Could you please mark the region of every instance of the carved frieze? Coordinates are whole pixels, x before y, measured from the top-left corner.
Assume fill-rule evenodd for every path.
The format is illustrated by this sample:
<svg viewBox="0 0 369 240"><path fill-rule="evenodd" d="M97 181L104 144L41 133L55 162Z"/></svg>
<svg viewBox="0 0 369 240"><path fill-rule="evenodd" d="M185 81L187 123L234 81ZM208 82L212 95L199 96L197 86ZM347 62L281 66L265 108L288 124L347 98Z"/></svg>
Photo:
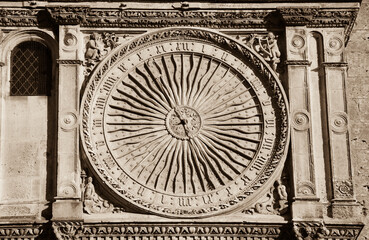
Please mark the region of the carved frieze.
<svg viewBox="0 0 369 240"><path fill-rule="evenodd" d="M214 10L203 10L199 8L195 10L190 8L185 10L181 7L176 10L129 10L124 7L117 9L96 9L84 6L47 6L47 15L44 8L23 9L7 8L0 9L0 26L38 26L41 24L50 26L51 21L46 19L50 15L55 24L68 25L79 24L83 27L108 27L131 28L155 28L177 26L186 26L203 27L221 29L229 29L264 28L269 24L267 19L275 10L271 9L255 10L240 10L236 11L224 9L220 11ZM288 25L304 25L318 27L345 27L345 43L347 41L357 15L358 9L335 9L313 8L279 8L278 11L283 17L285 21Z"/></svg>
<svg viewBox="0 0 369 240"><path fill-rule="evenodd" d="M0 226L0 238L6 240L41 239L52 239L56 238L49 231L53 231L58 240L81 240L79 239L92 240L102 238L117 238L127 240L135 238L142 239L149 238L155 240L161 240L165 238L176 239L184 238L190 240L196 240L201 239L208 240L221 239L223 238L231 240L252 240L267 239L271 240L284 239L312 240L335 239L354 240L358 237L363 225L329 225L319 222L295 222L292 229L287 227L282 224L270 223L257 224L243 223L220 223L216 222L208 223L191 223L190 225L185 223L175 223L171 224L165 223L148 224L136 223L108 223L94 222L96 223L65 221L54 221L51 228L49 224L39 225L23 225L21 224Z"/></svg>
<svg viewBox="0 0 369 240"><path fill-rule="evenodd" d="M190 240L201 239L208 240L222 238L236 240L255 240L263 238L270 239L277 239L282 230L282 225L276 224L263 224L259 225L251 224L224 224L220 223L202 224L191 223L191 227L187 224L166 224L158 223L154 226L147 224L124 225L120 224L102 224L99 226L92 224L84 224L83 237L102 237L107 235L112 236L119 236L123 239L129 239L133 237L140 237L144 238L149 237L153 239L162 239L167 237L173 239L184 238Z"/></svg>
<svg viewBox="0 0 369 240"><path fill-rule="evenodd" d="M42 234L44 230L42 226L43 225L31 225L25 224L20 226L18 225L1 225L0 228L0 239L5 239L3 240L12 239L32 239L36 238Z"/></svg>

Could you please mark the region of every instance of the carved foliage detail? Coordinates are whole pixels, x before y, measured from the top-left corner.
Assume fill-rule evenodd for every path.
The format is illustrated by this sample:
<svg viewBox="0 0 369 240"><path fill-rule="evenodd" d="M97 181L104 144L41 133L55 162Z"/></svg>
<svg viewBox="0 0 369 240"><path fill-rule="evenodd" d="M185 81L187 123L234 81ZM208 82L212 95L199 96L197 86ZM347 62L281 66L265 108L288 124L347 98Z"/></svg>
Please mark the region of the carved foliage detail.
<svg viewBox="0 0 369 240"><path fill-rule="evenodd" d="M293 223L293 232L296 240L324 240L325 238L326 237L330 235L330 230L328 230L324 223L320 222L321 223L315 222L301 222L297 223Z"/></svg>
<svg viewBox="0 0 369 240"><path fill-rule="evenodd" d="M334 181L334 188L336 197L341 198L349 198L353 196L353 185L351 181L347 180L343 180L339 181Z"/></svg>
<svg viewBox="0 0 369 240"><path fill-rule="evenodd" d="M79 236L82 231L82 223L80 222L53 222L52 225L54 232L58 240L78 240L79 238Z"/></svg>
<svg viewBox="0 0 369 240"><path fill-rule="evenodd" d="M280 63L281 52L280 52L277 41L278 37L274 33L270 32L266 35L256 34L251 34L243 38L242 41L246 43L246 45L247 45L252 48L257 52L268 62L275 72L277 71L277 64Z"/></svg>

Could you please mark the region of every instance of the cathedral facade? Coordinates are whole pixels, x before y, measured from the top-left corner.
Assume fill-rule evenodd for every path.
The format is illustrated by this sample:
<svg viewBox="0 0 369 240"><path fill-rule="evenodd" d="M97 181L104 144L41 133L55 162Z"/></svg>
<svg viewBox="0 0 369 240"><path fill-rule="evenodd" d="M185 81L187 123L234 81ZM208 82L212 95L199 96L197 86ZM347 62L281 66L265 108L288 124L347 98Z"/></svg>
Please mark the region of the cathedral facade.
<svg viewBox="0 0 369 240"><path fill-rule="evenodd" d="M217 240L337 239L342 240L366 239L365 218L367 209L363 189L366 171L364 156L366 149L357 150L356 126L351 123L352 118L360 122L365 116L355 116L350 105L353 99L350 45L361 2L356 0L330 2L312 1L257 0L165 2L155 1L124 2L118 1L51 0L47 1L0 1L0 74L1 78L0 127L0 239L38 239ZM364 76L362 94L369 84ZM364 177L359 179L357 168Z"/></svg>

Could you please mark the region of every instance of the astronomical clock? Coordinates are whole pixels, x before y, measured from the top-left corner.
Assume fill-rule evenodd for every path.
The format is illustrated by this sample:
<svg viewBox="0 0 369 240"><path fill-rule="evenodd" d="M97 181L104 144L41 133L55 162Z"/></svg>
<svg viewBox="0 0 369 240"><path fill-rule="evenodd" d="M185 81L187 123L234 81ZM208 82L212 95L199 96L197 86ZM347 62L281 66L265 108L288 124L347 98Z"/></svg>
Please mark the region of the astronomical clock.
<svg viewBox="0 0 369 240"><path fill-rule="evenodd" d="M90 167L106 188L121 204L135 207L141 211L172 218L202 218L249 207L268 189L281 174L288 142L288 113L286 97L276 76L261 57L239 42L224 35L208 30L192 28L170 28L147 33L113 50L100 64L92 74L86 87L81 106L82 123L81 134L83 148Z"/></svg>

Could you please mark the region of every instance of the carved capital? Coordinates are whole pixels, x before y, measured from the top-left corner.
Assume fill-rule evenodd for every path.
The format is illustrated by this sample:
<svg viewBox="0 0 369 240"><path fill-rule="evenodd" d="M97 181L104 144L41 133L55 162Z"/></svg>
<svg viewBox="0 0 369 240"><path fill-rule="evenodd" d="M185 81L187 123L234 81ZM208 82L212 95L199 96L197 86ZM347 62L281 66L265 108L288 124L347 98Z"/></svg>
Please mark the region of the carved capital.
<svg viewBox="0 0 369 240"><path fill-rule="evenodd" d="M83 229L83 225L82 222L76 222L68 221L70 222L64 221L57 221L59 222L54 222L52 223L52 227L57 239L60 240L77 240Z"/></svg>

